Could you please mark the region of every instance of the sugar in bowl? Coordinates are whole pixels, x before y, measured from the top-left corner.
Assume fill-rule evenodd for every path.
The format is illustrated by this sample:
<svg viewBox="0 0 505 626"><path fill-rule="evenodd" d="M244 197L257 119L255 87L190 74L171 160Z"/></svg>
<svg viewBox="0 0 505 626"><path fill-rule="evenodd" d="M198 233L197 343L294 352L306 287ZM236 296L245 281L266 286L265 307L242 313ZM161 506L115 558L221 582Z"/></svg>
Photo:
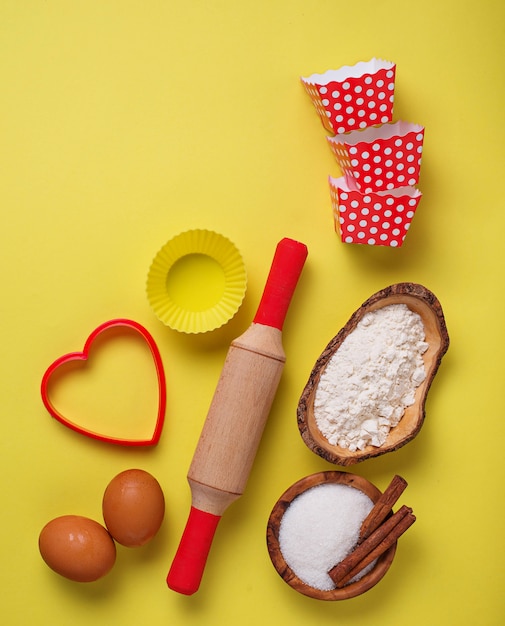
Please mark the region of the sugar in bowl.
<svg viewBox="0 0 505 626"><path fill-rule="evenodd" d="M397 539L415 520L412 510L404 506L394 514L391 507L406 486L406 481L396 476L384 493L363 477L346 472L336 471L323 471L303 478L287 489L274 506L267 523L267 547L273 565L283 580L301 594L321 600L343 600L363 594L377 584L384 576L393 562L397 545ZM363 542L363 529L373 517L377 523Z"/></svg>

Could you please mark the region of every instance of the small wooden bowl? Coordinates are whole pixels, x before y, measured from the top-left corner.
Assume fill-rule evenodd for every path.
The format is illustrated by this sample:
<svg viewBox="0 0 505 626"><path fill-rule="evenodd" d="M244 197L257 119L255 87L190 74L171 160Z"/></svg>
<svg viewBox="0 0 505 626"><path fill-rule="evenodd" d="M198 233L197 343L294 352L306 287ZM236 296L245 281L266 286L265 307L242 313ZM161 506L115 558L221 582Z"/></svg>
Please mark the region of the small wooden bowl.
<svg viewBox="0 0 505 626"><path fill-rule="evenodd" d="M390 286L372 295L351 317L347 323L329 343L317 361L300 398L297 410L298 426L303 440L311 450L329 462L343 466L348 466L398 449L413 439L421 429L425 416L425 405L427 394L443 357L449 346L449 338L441 305L433 293L421 285L413 283L399 283ZM406 304L411 310L419 314L425 327L426 341L429 347L423 356L426 372L425 380L416 390L414 404L408 407L398 425L392 428L384 444L379 447L369 445L362 450L352 451L330 443L319 430L314 415L314 398L321 375L329 361L344 340L353 330L366 313L385 306L399 303Z"/></svg>
<svg viewBox="0 0 505 626"><path fill-rule="evenodd" d="M285 561L279 546L279 531L282 518L289 505L298 495L315 486L327 483L341 484L353 487L363 492L375 503L381 495L380 491L371 483L363 477L346 472L334 471L324 471L303 478L287 489L274 506L267 525L267 547L272 562L277 572L286 583L301 594L317 599L331 601L348 599L362 594L374 586L383 578L393 561L396 551L396 543L379 557L374 568L364 575L360 580L350 583L344 587L331 590L323 590L317 589L303 582L293 571Z"/></svg>

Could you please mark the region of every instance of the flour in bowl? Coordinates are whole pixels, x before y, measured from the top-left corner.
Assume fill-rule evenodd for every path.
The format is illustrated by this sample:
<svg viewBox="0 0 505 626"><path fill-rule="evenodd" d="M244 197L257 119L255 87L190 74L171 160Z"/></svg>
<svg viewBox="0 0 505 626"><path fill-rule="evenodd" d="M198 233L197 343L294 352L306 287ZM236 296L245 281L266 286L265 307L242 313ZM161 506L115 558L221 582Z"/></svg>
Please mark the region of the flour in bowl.
<svg viewBox="0 0 505 626"><path fill-rule="evenodd" d="M314 416L319 430L330 443L354 451L363 449L368 445L379 447L383 445L391 428L398 424L408 406L414 403L416 388L425 380L426 374L422 355L428 348L425 338L425 330L421 317L403 304L393 304L366 313L354 329L344 340L327 364L318 384L314 401Z"/></svg>

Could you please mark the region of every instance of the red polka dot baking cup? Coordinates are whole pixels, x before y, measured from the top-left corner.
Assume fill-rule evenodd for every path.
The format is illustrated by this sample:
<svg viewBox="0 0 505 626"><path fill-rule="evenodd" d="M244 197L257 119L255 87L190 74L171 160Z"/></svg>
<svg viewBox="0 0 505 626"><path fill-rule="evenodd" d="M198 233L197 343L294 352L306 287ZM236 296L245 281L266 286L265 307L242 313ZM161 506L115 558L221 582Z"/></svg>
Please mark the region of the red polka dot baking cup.
<svg viewBox="0 0 505 626"><path fill-rule="evenodd" d="M424 137L424 128L420 125L399 121L326 138L343 173L354 179L357 189L365 193L388 190L400 187L417 185L419 178Z"/></svg>
<svg viewBox="0 0 505 626"><path fill-rule="evenodd" d="M419 190L411 186L400 187L387 191L363 193L355 187L353 180L346 177L334 178L330 176L329 181L331 198L335 224L335 229L340 235L342 242L395 247L401 247L409 229L422 194Z"/></svg>
<svg viewBox="0 0 505 626"><path fill-rule="evenodd" d="M374 58L367 62L360 62L352 66L346 66L320 74L313 74L308 77L302 77L301 80L316 109L324 128L333 134L340 134L382 123L386 123L392 121L393 111L396 65L388 61Z"/></svg>

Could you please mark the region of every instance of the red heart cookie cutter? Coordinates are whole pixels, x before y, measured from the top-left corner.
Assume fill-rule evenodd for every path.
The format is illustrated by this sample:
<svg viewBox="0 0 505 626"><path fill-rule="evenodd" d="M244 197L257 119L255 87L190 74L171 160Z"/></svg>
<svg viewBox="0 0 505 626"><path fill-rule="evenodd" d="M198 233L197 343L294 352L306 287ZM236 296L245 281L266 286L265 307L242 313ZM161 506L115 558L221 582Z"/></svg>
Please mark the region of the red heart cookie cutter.
<svg viewBox="0 0 505 626"><path fill-rule="evenodd" d="M166 406L166 383L164 370L160 353L153 338L147 330L137 322L127 319L113 319L98 326L89 336L82 351L69 353L60 357L51 364L43 375L41 386L41 392L43 403L51 416L67 427L79 433L104 442L128 446L145 446L157 444L160 438L164 422ZM48 391L51 378L59 367L73 361L87 361L92 344L98 336L110 329L116 327L124 327L134 330L142 336L148 345L155 364L158 381L158 411L154 430L150 438L145 439L113 437L92 431L73 422L60 413L51 402Z"/></svg>

